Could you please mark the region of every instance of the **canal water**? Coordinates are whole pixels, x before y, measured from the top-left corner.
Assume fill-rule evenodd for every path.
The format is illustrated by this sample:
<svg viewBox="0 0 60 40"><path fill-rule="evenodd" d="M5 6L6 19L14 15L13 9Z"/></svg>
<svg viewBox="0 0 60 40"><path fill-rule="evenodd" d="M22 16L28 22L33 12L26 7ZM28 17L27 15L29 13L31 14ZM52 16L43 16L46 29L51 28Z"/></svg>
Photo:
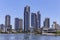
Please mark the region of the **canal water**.
<svg viewBox="0 0 60 40"><path fill-rule="evenodd" d="M0 40L60 40L60 36L47 36L36 34L0 34Z"/></svg>

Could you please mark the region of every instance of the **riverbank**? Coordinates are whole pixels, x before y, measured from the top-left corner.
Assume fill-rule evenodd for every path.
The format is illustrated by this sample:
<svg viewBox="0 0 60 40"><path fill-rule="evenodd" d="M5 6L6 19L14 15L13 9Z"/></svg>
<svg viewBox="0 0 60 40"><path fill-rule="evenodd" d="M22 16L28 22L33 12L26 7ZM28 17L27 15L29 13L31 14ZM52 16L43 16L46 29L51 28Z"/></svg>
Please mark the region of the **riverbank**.
<svg viewBox="0 0 60 40"><path fill-rule="evenodd" d="M38 34L40 33L0 33L1 34L32 34L36 35L40 34L38 35L50 36L60 36L60 34L48 33Z"/></svg>
<svg viewBox="0 0 60 40"><path fill-rule="evenodd" d="M6 32L0 32L0 34L33 34L37 35L37 34L41 35L50 36L60 36L60 32L58 33L59 32L53 33L47 33L35 32L30 33L32 32L8 32L10 33Z"/></svg>

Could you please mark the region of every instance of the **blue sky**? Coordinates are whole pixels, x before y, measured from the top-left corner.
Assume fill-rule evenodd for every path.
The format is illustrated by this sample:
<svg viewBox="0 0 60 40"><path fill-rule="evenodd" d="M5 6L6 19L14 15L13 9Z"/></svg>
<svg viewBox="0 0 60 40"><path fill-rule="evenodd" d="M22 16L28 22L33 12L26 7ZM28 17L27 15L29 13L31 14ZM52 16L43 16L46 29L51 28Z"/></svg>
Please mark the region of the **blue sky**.
<svg viewBox="0 0 60 40"><path fill-rule="evenodd" d="M0 24L5 24L5 15L9 14L11 17L11 23L13 26L14 29L14 19L15 17L22 18L23 20L24 8L26 5L29 5L32 13L33 11L34 13L38 11L40 11L41 17L41 25L42 25L45 18L48 17L50 18L50 23L51 25L53 21L57 21L58 24L60 24L60 0L0 0Z"/></svg>

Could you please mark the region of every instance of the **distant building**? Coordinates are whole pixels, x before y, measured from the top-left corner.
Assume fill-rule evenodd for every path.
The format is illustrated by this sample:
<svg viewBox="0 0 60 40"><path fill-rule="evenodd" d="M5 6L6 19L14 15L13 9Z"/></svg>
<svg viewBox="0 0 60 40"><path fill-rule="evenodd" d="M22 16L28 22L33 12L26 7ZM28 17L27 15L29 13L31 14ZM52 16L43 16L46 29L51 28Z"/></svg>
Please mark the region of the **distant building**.
<svg viewBox="0 0 60 40"><path fill-rule="evenodd" d="M56 29L57 22L56 24L55 20L52 25L52 28L55 29Z"/></svg>
<svg viewBox="0 0 60 40"><path fill-rule="evenodd" d="M44 27L49 28L50 26L50 19L49 18L45 18L43 25L44 23Z"/></svg>
<svg viewBox="0 0 60 40"><path fill-rule="evenodd" d="M38 11L37 14L37 28L40 29L41 25L41 18L40 11Z"/></svg>
<svg viewBox="0 0 60 40"><path fill-rule="evenodd" d="M10 25L10 32L12 32L12 25Z"/></svg>
<svg viewBox="0 0 60 40"><path fill-rule="evenodd" d="M19 31L22 30L23 20L18 18L15 18L15 31L19 32L17 31L21 32Z"/></svg>
<svg viewBox="0 0 60 40"><path fill-rule="evenodd" d="M39 10L36 15L36 13L31 13L31 26L32 26L34 30L40 30L41 24L41 16Z"/></svg>
<svg viewBox="0 0 60 40"><path fill-rule="evenodd" d="M19 25L21 31L23 27L23 20L21 19L19 19Z"/></svg>
<svg viewBox="0 0 60 40"><path fill-rule="evenodd" d="M32 13L31 16L31 25L35 31L36 29L37 31L37 18L36 13Z"/></svg>
<svg viewBox="0 0 60 40"><path fill-rule="evenodd" d="M15 18L15 31L20 31L19 22L19 18Z"/></svg>
<svg viewBox="0 0 60 40"><path fill-rule="evenodd" d="M5 31L5 25L3 24L0 25L0 30L3 31Z"/></svg>
<svg viewBox="0 0 60 40"><path fill-rule="evenodd" d="M10 21L11 23L10 17L11 19L10 15L6 15L5 18L5 30L6 32L12 30L10 29L11 27Z"/></svg>
<svg viewBox="0 0 60 40"><path fill-rule="evenodd" d="M54 21L52 25L52 28L58 30L60 30L60 25L56 23L58 22Z"/></svg>
<svg viewBox="0 0 60 40"><path fill-rule="evenodd" d="M28 6L24 7L24 31L28 32L29 31L30 23L30 8L31 7Z"/></svg>

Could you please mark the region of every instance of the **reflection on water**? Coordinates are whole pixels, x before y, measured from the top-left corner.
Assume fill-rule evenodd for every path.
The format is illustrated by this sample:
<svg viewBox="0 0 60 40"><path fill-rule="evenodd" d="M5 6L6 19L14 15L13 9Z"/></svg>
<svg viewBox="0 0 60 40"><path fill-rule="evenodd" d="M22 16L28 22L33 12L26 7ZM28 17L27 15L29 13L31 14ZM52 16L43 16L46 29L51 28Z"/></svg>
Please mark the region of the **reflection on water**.
<svg viewBox="0 0 60 40"><path fill-rule="evenodd" d="M30 34L24 34L24 39L22 40L29 40L29 38Z"/></svg>
<svg viewBox="0 0 60 40"><path fill-rule="evenodd" d="M28 34L0 34L0 40L59 40L60 38L60 36L44 36L40 35Z"/></svg>
<svg viewBox="0 0 60 40"><path fill-rule="evenodd" d="M31 40L39 40L40 36L41 35L31 35Z"/></svg>

